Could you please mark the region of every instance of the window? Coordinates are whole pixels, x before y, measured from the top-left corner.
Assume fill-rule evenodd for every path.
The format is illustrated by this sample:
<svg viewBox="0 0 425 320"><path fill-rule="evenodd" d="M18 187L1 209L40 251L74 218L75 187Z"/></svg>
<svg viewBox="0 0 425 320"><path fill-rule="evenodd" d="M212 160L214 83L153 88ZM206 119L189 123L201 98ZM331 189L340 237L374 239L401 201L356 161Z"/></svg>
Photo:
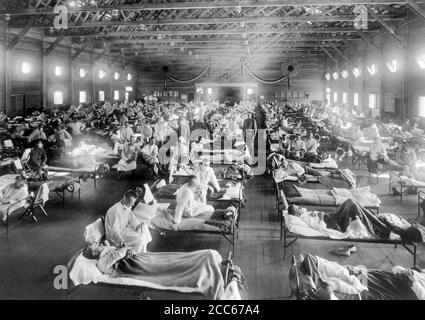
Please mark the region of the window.
<svg viewBox="0 0 425 320"><path fill-rule="evenodd" d="M331 92L331 88L326 88L326 93L330 93Z"/></svg>
<svg viewBox="0 0 425 320"><path fill-rule="evenodd" d="M425 117L425 96L421 96L419 97L418 106L418 116L421 117Z"/></svg>
<svg viewBox="0 0 425 320"><path fill-rule="evenodd" d="M125 90L127 92L133 92L133 87L126 87Z"/></svg>
<svg viewBox="0 0 425 320"><path fill-rule="evenodd" d="M99 100L100 102L104 102L105 100L105 92L103 91L99 91Z"/></svg>
<svg viewBox="0 0 425 320"><path fill-rule="evenodd" d="M354 67L352 70L352 72L354 76L354 77L358 78L361 74L361 69L358 67Z"/></svg>
<svg viewBox="0 0 425 320"><path fill-rule="evenodd" d="M54 105L62 105L63 103L63 92L59 91L54 91L53 95Z"/></svg>
<svg viewBox="0 0 425 320"><path fill-rule="evenodd" d="M115 80L119 80L120 78L120 74L117 72L114 73L114 78Z"/></svg>
<svg viewBox="0 0 425 320"><path fill-rule="evenodd" d="M129 99L129 93L127 90L125 93L125 101L127 101L128 103Z"/></svg>
<svg viewBox="0 0 425 320"><path fill-rule="evenodd" d="M61 66L57 66L56 64L54 72L56 74L54 75L58 77L61 76L63 73L63 68Z"/></svg>
<svg viewBox="0 0 425 320"><path fill-rule="evenodd" d="M332 94L328 93L326 95L326 106L329 106L331 101L331 95Z"/></svg>
<svg viewBox="0 0 425 320"><path fill-rule="evenodd" d="M79 94L79 103L86 103L87 101L87 96L86 91L80 91Z"/></svg>
<svg viewBox="0 0 425 320"><path fill-rule="evenodd" d="M327 80L328 82L331 78L331 74L330 73L326 73L325 76L325 77Z"/></svg>
<svg viewBox="0 0 425 320"><path fill-rule="evenodd" d="M87 73L88 73L87 69L83 68L80 68L79 73L80 78L82 78L86 77Z"/></svg>
<svg viewBox="0 0 425 320"><path fill-rule="evenodd" d="M207 94L210 95L212 95L212 88L208 88L207 90Z"/></svg>
<svg viewBox="0 0 425 320"><path fill-rule="evenodd" d="M418 56L415 58L417 62L421 69L425 69L425 54L421 54L423 55Z"/></svg>
<svg viewBox="0 0 425 320"><path fill-rule="evenodd" d="M367 69L370 75L372 76L376 74L377 72L377 68L376 64L372 64L369 66L367 66Z"/></svg>
<svg viewBox="0 0 425 320"><path fill-rule="evenodd" d="M386 63L387 68L388 68L391 73L394 73L398 71L398 64L397 60L394 59Z"/></svg>
<svg viewBox="0 0 425 320"><path fill-rule="evenodd" d="M247 95L252 95L253 93L253 89L252 88L248 88L247 91Z"/></svg>
<svg viewBox="0 0 425 320"><path fill-rule="evenodd" d="M347 70L343 70L342 72L341 70L341 76L345 79L347 79L349 75L349 72Z"/></svg>
<svg viewBox="0 0 425 320"><path fill-rule="evenodd" d="M333 96L333 100L335 103L338 102L338 92L334 92Z"/></svg>
<svg viewBox="0 0 425 320"><path fill-rule="evenodd" d="M29 74L31 72L32 68L30 63L26 62L22 62L22 73L25 74Z"/></svg>
<svg viewBox="0 0 425 320"><path fill-rule="evenodd" d="M354 106L359 106L359 93L357 92L355 92L353 96L353 102Z"/></svg>
<svg viewBox="0 0 425 320"><path fill-rule="evenodd" d="M339 79L339 73L338 72L334 72L332 75L332 76L335 80Z"/></svg>
<svg viewBox="0 0 425 320"><path fill-rule="evenodd" d="M378 104L377 94L369 94L369 108L372 109L377 109L378 107L377 102Z"/></svg>
<svg viewBox="0 0 425 320"><path fill-rule="evenodd" d="M98 74L100 79L104 79L106 76L106 72L102 70L101 71L100 69Z"/></svg>
<svg viewBox="0 0 425 320"><path fill-rule="evenodd" d="M118 101L119 100L120 92L117 90L115 90L114 93L114 100Z"/></svg>
<svg viewBox="0 0 425 320"><path fill-rule="evenodd" d="M203 88L201 87L197 87L196 89L196 93L199 94L203 94Z"/></svg>
<svg viewBox="0 0 425 320"><path fill-rule="evenodd" d="M134 76L130 73L128 73L127 78L128 81L131 81L133 77Z"/></svg>
<svg viewBox="0 0 425 320"><path fill-rule="evenodd" d="M342 97L342 103L346 104L347 102L347 92L343 92Z"/></svg>

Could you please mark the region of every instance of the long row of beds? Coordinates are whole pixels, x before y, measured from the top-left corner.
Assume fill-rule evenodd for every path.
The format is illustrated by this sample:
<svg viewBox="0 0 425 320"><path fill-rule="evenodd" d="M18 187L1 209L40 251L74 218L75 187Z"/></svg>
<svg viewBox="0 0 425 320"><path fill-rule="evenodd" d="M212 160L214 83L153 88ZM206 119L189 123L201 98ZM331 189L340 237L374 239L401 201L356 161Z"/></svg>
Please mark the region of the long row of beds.
<svg viewBox="0 0 425 320"><path fill-rule="evenodd" d="M182 237L191 237L195 234L214 234L222 236L230 243L231 247L224 263L226 267L223 277L225 284L226 291L222 299L240 299L233 273L234 267L232 260L235 256L235 246L238 234L241 209L245 200L244 191L244 186L250 175L246 168L239 164L211 164L219 180L220 185L223 189L223 193L218 195L208 194L207 204L212 205L217 212L209 216L198 216L194 218L183 218L177 230L172 222L172 214L175 209L175 192L188 181L189 173L177 172L173 175L171 184L166 184L164 180L159 180L151 185L145 184L139 202L133 210L135 217L142 221L148 221L149 230L156 232L161 238L165 236ZM128 277L112 277L101 274L95 265L96 261L90 261L82 256L82 249L71 258L67 265L70 277L74 285L68 292L68 299L77 288L85 284L93 284L110 287L116 287L137 290L141 293L139 298L146 298L146 291L168 291L200 295L198 290L178 287L174 288L159 286L155 284ZM103 219L98 219L97 225L103 225ZM229 289L232 294L228 293Z"/></svg>
<svg viewBox="0 0 425 320"><path fill-rule="evenodd" d="M369 187L358 188L352 178L352 174L340 174L337 163L327 159L319 164L314 164L296 161L287 159L291 162L295 162L305 169L305 173L302 177L296 176L291 176L279 165L279 161L275 161L273 169L271 170L276 198L276 207L280 224L280 237L283 242L285 260L287 255L287 248L300 239L353 243L385 244L404 247L413 257L413 264L412 269L405 269L398 267L397 272L385 272L374 270L365 271L357 278L364 280L362 290L352 290L352 292L338 292L339 287L329 280L324 287L331 285L336 295L323 294L323 273L319 275L317 271L318 260L325 261L340 272L333 276L342 281L352 280L351 268L344 267L332 262L328 262L320 257L308 255L308 259L302 258L299 264L292 256L292 265L289 275L292 296L298 299L368 299L424 299L425 288L424 273L417 268L417 243L398 237L382 238L351 235L343 236L330 230L326 232L313 229L300 218L288 214L288 206L293 205L301 206L309 210L319 210L325 213L333 212L348 199L353 200L376 217L383 217L379 212L380 202L379 198L371 192ZM400 191L400 202L406 189L413 187L419 189L425 187L425 183L404 176L399 172L389 172L389 192L394 186ZM358 158L365 152L364 148L352 145L351 141L335 137L335 147L347 144L353 149ZM409 274L411 279L415 278L419 284L413 291L412 286L407 285L404 277L400 280L400 270L404 270L403 275ZM425 198L425 192L418 191L418 218L420 215L421 205ZM408 223L395 215L385 214L404 222L407 227ZM275 146L271 151L279 153ZM313 175L309 174L313 170Z"/></svg>

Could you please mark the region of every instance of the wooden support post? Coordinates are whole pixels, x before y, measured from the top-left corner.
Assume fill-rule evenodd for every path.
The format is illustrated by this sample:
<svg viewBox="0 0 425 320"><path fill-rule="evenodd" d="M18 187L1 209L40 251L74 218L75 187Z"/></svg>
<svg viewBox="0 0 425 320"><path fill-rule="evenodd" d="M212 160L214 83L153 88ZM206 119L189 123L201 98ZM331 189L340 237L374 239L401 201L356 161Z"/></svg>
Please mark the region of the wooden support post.
<svg viewBox="0 0 425 320"><path fill-rule="evenodd" d="M69 41L69 65L70 71L69 69L70 75L70 84L71 82L70 91L70 101L72 105L75 105L75 92L74 73L74 63L72 57L72 41Z"/></svg>
<svg viewBox="0 0 425 320"><path fill-rule="evenodd" d="M3 71L4 77L3 82L3 90L4 96L3 107L2 112L3 110L6 114L7 113L8 107L8 99L9 99L7 94L8 88L8 67L7 50L8 36L7 38L8 32L8 24L10 19L7 15L4 19L3 48Z"/></svg>
<svg viewBox="0 0 425 320"><path fill-rule="evenodd" d="M47 56L43 54L42 57L42 104L45 109L48 107L48 87L47 83L48 79L47 60ZM41 50L44 54L46 44L45 40L43 35L43 38Z"/></svg>

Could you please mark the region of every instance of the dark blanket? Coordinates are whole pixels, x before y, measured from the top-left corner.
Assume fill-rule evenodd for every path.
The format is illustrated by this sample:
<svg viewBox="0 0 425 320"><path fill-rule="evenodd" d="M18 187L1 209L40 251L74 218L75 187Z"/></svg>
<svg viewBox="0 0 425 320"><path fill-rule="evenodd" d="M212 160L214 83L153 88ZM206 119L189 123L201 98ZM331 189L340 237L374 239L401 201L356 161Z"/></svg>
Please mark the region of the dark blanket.
<svg viewBox="0 0 425 320"><path fill-rule="evenodd" d="M392 272L380 271L378 270L368 271L367 284L369 291L362 291L362 299L365 300L418 300L416 295L412 289L412 283L408 276L403 274L393 274Z"/></svg>
<svg viewBox="0 0 425 320"><path fill-rule="evenodd" d="M370 234L377 238L387 239L391 231L398 231L388 226L376 217L370 210L366 209L352 199L348 199L341 205L337 208L336 212L329 214L325 214L324 220L328 228L336 230L342 232L346 232L352 220L359 218L362 223L366 228Z"/></svg>

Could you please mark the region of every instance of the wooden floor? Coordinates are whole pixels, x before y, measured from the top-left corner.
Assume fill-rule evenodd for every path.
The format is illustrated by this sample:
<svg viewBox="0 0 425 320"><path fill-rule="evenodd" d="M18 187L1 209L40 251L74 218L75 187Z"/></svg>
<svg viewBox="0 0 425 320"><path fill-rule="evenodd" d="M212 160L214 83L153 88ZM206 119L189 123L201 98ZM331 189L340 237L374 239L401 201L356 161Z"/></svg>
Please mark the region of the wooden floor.
<svg viewBox="0 0 425 320"><path fill-rule="evenodd" d="M144 181L119 181L104 179L99 182L96 191L91 181L84 182L81 203L76 200L68 200L62 209L60 201L53 196L47 207L49 217L40 217L38 224L14 221L9 234L9 239L5 239L5 230L0 228L0 299L65 299L65 292L54 290L53 285L53 268L58 265L65 265L68 260L83 244L83 228L102 214L117 201L125 190L140 185ZM286 299L290 293L287 280L289 261L284 261L282 243L279 239L279 225L275 205L275 200L270 177L257 177L248 183L246 191L248 202L242 213L240 227L240 236L236 249L236 263L242 268L248 283L249 291L243 293L243 297L249 299ZM396 249L391 245L357 244L358 252L347 258L337 257L329 253L331 249L344 243L298 240L289 250L288 255L310 253L345 264L355 265L360 264L372 268L391 269L393 265L412 266L412 257L401 247ZM162 237L155 235L150 251L187 251L210 248L217 249L224 257L230 248L228 243L221 236L199 235L182 238ZM383 176L378 186L375 179L371 182L371 187L380 197L383 202L381 212L392 212L400 214L408 220L416 219L416 196L407 196L401 204L398 197L388 195L387 179ZM137 293L127 290L92 287L82 287L73 295L72 299L133 299ZM184 295L153 293L149 295L153 299L186 299L191 298ZM424 247L420 244L418 254L418 266L425 269ZM368 178L362 178L361 186L368 184ZM365 174L358 171L358 175Z"/></svg>

